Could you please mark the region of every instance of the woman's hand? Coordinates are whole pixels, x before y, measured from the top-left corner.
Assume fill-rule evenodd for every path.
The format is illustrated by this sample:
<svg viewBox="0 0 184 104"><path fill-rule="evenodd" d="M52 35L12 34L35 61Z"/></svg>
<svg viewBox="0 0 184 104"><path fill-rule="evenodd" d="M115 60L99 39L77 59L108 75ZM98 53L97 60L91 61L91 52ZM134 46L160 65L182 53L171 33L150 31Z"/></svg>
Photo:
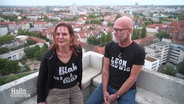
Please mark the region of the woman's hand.
<svg viewBox="0 0 184 104"><path fill-rule="evenodd" d="M80 89L82 90L84 88L84 84L82 83L80 84L79 85Z"/></svg>

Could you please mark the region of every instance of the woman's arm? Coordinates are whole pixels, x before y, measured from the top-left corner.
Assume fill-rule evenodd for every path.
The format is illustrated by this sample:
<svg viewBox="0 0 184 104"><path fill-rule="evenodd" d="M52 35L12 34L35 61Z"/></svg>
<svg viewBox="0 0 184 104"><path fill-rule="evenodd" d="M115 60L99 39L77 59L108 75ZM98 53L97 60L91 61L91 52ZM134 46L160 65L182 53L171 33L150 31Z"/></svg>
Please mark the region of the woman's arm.
<svg viewBox="0 0 184 104"><path fill-rule="evenodd" d="M38 103L43 102L45 102L47 95L47 85L48 75L47 60L44 58L43 58L40 65L38 78L37 81L37 101Z"/></svg>

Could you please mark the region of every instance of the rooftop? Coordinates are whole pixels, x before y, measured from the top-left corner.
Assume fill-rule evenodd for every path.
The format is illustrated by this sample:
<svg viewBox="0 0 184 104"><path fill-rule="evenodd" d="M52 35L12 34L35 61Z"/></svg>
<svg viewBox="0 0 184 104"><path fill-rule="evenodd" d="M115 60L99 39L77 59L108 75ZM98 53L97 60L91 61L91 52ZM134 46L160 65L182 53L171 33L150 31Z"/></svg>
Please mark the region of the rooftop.
<svg viewBox="0 0 184 104"><path fill-rule="evenodd" d="M147 56L145 59L152 62L156 61L156 59L151 57Z"/></svg>
<svg viewBox="0 0 184 104"><path fill-rule="evenodd" d="M156 42L158 43L153 43L158 46L162 46L169 45L169 43L163 42Z"/></svg>

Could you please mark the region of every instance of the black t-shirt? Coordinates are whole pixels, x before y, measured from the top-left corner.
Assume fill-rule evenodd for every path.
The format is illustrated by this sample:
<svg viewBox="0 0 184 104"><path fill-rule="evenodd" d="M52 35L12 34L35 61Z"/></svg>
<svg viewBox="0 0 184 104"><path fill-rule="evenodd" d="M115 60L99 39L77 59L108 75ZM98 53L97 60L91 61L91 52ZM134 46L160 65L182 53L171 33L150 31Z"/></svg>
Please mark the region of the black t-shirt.
<svg viewBox="0 0 184 104"><path fill-rule="evenodd" d="M66 64L61 61L60 61L58 57L56 59L56 69L52 69L54 70L53 73L54 71L53 75L54 73L53 78L53 88L62 88L62 89L66 88L70 88L76 85L77 83L78 74L77 73L78 71L76 55L74 54L72 54L72 56L68 62L67 64L66 62Z"/></svg>
<svg viewBox="0 0 184 104"><path fill-rule="evenodd" d="M105 52L104 56L108 58L109 58L110 62L109 68L110 66L109 73L109 82L108 82L110 86L116 89L119 89L122 85L127 79L129 76L133 65L144 65L145 52L143 47L140 46L134 42L132 42L132 44L128 46L123 48L118 45L118 44L114 42L111 42L107 44L105 48ZM135 88L135 84L134 84L131 89L133 89Z"/></svg>

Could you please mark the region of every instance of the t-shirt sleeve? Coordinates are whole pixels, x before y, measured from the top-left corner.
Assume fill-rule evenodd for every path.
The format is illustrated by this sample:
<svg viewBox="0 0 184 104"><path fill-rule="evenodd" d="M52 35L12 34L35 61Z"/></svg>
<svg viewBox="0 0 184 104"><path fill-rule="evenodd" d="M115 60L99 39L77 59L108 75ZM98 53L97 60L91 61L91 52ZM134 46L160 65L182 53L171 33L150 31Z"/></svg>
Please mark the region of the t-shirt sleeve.
<svg viewBox="0 0 184 104"><path fill-rule="evenodd" d="M110 56L110 50L109 52L111 45L112 44L108 43L105 45L105 49L104 56L107 58L111 57Z"/></svg>
<svg viewBox="0 0 184 104"><path fill-rule="evenodd" d="M136 57L134 63L136 65L144 65L145 56L145 52L144 48L140 47L142 48L137 52Z"/></svg>

